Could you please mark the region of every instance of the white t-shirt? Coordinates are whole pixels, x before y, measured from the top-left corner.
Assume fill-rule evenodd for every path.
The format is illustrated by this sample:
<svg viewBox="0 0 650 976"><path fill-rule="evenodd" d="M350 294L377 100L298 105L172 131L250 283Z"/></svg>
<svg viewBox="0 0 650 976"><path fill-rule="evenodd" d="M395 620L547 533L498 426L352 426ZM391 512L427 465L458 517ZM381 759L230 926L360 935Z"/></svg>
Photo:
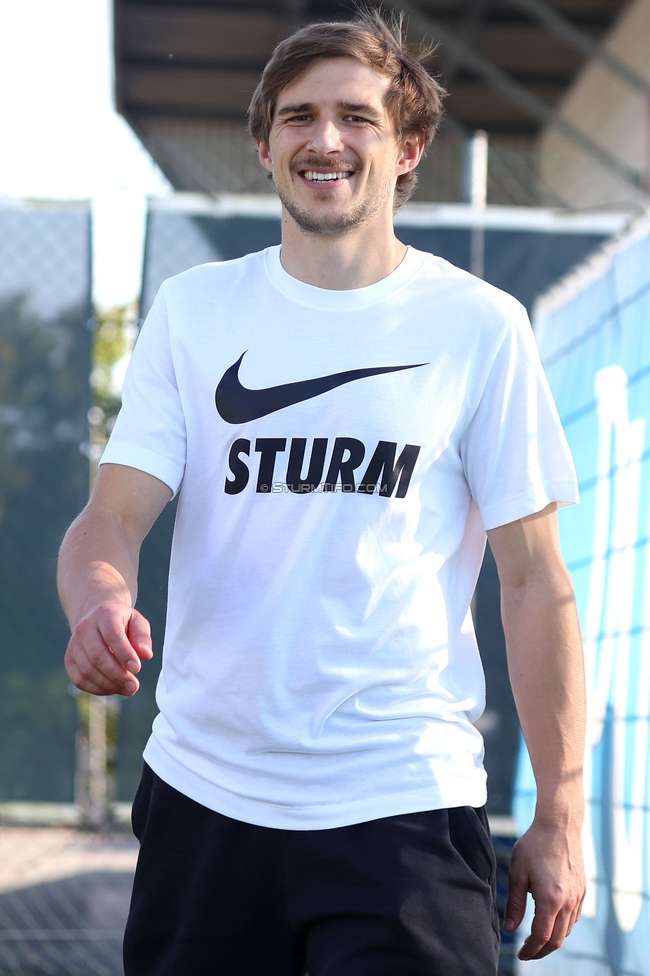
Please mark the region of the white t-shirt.
<svg viewBox="0 0 650 976"><path fill-rule="evenodd" d="M143 469L180 493L171 563L166 636L157 699L160 708L144 757L161 779L200 803L235 819L279 828L320 829L422 810L486 802L482 739L472 724L484 708L484 681L469 609L484 550L486 530L541 510L550 502L570 503L578 500L573 464L541 366L525 310L515 299L437 257L410 248L400 267L383 280L359 290L329 291L298 281L284 271L277 247L236 260L196 267L164 283L138 340L124 388L123 407L102 460Z"/></svg>

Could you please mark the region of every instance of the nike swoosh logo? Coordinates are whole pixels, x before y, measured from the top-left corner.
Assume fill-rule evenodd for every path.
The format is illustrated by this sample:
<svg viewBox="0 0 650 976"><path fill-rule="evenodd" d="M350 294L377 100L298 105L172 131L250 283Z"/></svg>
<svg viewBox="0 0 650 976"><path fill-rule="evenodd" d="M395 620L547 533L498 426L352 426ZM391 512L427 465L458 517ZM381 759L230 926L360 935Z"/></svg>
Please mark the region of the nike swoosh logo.
<svg viewBox="0 0 650 976"><path fill-rule="evenodd" d="M244 354L230 367L226 370L217 387L215 397L216 408L221 417L229 424L241 424L256 420L284 408L318 396L340 386L366 377L420 367L428 363L349 370L312 379L261 389L249 389L243 386L239 379L239 370Z"/></svg>

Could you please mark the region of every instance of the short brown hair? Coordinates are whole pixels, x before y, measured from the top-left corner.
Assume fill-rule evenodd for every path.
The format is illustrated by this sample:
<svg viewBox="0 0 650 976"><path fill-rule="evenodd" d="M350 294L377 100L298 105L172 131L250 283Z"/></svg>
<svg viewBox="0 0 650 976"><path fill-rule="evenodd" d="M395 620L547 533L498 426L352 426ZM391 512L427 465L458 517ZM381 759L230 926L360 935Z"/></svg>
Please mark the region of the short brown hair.
<svg viewBox="0 0 650 976"><path fill-rule="evenodd" d="M299 30L278 44L253 95L249 110L249 130L255 140L268 144L277 99L281 91L315 62L328 58L352 57L389 78L390 82L385 98L385 104L400 139L415 133L421 133L426 148L431 143L442 116L442 101L445 91L435 78L428 73L423 62L432 52L431 47L414 56L407 48L402 16L385 16L374 10L359 10L352 21L317 23ZM398 176L394 204L399 207L411 196L417 181L415 171Z"/></svg>

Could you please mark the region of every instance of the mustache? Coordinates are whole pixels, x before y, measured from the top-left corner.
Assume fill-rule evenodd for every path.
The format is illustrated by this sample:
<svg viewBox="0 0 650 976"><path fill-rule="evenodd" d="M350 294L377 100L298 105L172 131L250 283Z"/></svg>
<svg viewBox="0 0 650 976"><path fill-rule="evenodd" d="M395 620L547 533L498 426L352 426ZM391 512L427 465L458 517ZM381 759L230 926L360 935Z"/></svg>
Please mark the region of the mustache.
<svg viewBox="0 0 650 976"><path fill-rule="evenodd" d="M291 171L296 172L318 168L325 169L331 172L356 172L361 168L359 164L352 161L348 161L339 159L323 158L315 156L311 156L296 160L291 165Z"/></svg>

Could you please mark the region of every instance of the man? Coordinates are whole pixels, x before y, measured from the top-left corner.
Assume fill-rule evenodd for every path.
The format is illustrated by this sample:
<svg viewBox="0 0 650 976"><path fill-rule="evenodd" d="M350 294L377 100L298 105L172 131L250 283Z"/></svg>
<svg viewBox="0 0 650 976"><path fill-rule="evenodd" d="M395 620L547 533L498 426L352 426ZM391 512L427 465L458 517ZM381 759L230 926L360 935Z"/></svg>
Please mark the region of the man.
<svg viewBox="0 0 650 976"><path fill-rule="evenodd" d="M197 267L165 283L138 340L119 417L89 504L67 534L61 554L61 592L73 631L65 662L76 686L93 694L135 694L140 662L152 656L148 624L134 608L139 547L159 512L180 487L159 706L132 817L141 849L125 943L126 976L390 976L417 974L493 976L497 969L498 935L480 736L471 724L483 710L483 681L469 610L487 533L499 567L511 678L538 785L537 818L513 854L506 928L521 924L528 890L536 901L535 920L520 957L540 958L560 945L579 916L583 887L580 844L583 693L580 641L570 581L559 554L555 508L577 500L573 468L523 310L515 300L441 260L401 245L393 233L393 210L411 191L416 167L440 117L440 90L392 28L371 14L350 23L313 25L279 44L252 100L251 129L282 202L282 246L235 261Z"/></svg>

